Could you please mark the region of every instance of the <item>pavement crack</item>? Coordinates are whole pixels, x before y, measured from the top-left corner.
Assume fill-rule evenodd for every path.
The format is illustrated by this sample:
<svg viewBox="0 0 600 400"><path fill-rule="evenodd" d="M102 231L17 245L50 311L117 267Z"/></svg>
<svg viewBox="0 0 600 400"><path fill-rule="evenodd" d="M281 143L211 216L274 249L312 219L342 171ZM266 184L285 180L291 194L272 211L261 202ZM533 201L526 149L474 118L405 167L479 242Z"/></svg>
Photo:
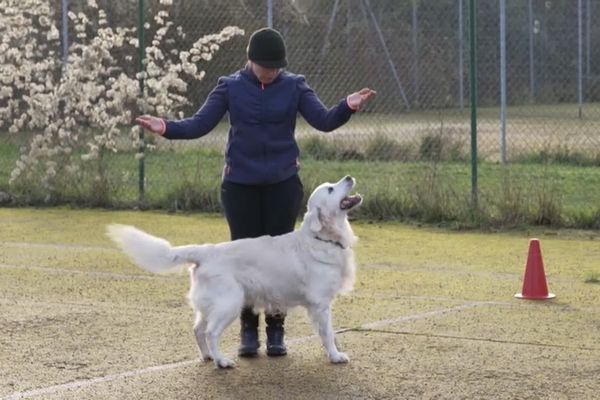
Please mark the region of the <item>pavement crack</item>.
<svg viewBox="0 0 600 400"><path fill-rule="evenodd" d="M502 340L498 339L484 338L470 337L451 335L442 335L404 331L394 331L382 329L356 328L349 328L337 332L339 333L354 332L361 332L376 333L400 335L425 337L447 339L473 341L494 343L507 344L555 348L573 349L585 351L600 351L600 348L576 346L571 346L558 344L542 343L519 341Z"/></svg>

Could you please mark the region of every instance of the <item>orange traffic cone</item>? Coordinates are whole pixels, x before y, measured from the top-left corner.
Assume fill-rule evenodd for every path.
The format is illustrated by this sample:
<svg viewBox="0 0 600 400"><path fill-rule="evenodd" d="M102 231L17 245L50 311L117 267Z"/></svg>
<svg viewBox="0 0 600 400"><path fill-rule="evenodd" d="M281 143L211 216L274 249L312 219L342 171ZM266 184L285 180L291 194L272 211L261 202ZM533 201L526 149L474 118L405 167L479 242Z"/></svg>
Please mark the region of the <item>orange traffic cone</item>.
<svg viewBox="0 0 600 400"><path fill-rule="evenodd" d="M529 251L523 283L522 292L514 295L516 298L537 300L550 299L555 298L554 294L548 292L542 257L540 247L539 239L531 239L529 245Z"/></svg>

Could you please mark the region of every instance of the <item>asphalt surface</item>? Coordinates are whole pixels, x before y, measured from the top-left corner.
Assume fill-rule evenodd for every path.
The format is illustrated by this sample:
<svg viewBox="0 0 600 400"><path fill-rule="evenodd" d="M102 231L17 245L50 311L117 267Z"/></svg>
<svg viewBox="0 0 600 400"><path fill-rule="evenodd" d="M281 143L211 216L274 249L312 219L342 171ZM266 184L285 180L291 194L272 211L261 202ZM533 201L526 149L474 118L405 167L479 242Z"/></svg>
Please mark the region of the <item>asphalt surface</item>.
<svg viewBox="0 0 600 400"><path fill-rule="evenodd" d="M584 234L554 235L541 239L547 254L548 285L558 298L551 301L529 301L512 298L520 291L527 244L525 235L462 234L390 225L356 224L355 231L362 240L356 250L360 266L355 292L337 299L333 309L338 346L351 357L347 365L330 365L303 310L293 310L287 318L286 332L289 354L283 358L268 358L262 349L257 359L236 359L237 368L223 371L199 360L192 332L192 315L185 299L189 283L185 272L161 276L150 275L133 266L103 237L102 226L110 222L140 223L178 242L187 242L191 231L201 225L206 228L205 241L218 241L227 233L221 218L185 217L135 213L107 213L0 209L0 399L79 399L511 399L597 399L600 392L600 285L594 282L600 271L600 241L597 236ZM239 325L236 321L225 333L221 346L224 354L236 358ZM503 248L511 256L522 260L512 267L496 261ZM66 212L70 218L72 229L56 229ZM176 220L179 228L162 225Z"/></svg>

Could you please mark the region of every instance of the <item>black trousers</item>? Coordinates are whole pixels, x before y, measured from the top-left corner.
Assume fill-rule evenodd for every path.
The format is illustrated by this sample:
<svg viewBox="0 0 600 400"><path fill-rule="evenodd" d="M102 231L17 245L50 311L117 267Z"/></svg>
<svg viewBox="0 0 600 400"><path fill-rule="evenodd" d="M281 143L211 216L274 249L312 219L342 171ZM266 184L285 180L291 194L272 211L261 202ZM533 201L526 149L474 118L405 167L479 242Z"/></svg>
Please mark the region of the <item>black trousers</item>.
<svg viewBox="0 0 600 400"><path fill-rule="evenodd" d="M230 231L231 240L247 238L253 238L265 235L277 236L293 231L298 217L303 198L303 186L298 176L296 175L286 180L275 184L263 185L245 185L224 181L221 186L221 199ZM243 323L253 326L258 325L258 318L250 306L242 310L241 316ZM266 316L268 325L270 320L283 321L284 315L280 314Z"/></svg>
<svg viewBox="0 0 600 400"><path fill-rule="evenodd" d="M296 175L286 180L278 183L266 185L245 185L224 181L221 186L221 200L230 231L231 240L246 238L253 238L265 235L277 236L293 231L298 217L303 198L303 186L298 176Z"/></svg>

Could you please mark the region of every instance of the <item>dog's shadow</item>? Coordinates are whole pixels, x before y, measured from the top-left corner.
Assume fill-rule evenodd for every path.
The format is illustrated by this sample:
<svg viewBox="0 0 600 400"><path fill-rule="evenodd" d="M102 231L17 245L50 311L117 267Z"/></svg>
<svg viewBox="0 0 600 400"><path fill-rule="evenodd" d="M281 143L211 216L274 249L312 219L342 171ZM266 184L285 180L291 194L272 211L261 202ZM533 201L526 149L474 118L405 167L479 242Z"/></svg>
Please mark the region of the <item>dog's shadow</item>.
<svg viewBox="0 0 600 400"><path fill-rule="evenodd" d="M208 394L207 388L211 395L205 398L224 399L286 399L307 398L320 399L335 398L345 391L349 383L347 373L350 364L334 365L320 354L296 354L278 358L270 358L264 355L250 359L236 359L236 368L223 370L217 369L205 364L195 367L189 377L192 379L190 386L195 386L198 393ZM193 376L194 372L198 374L198 367L203 378Z"/></svg>

